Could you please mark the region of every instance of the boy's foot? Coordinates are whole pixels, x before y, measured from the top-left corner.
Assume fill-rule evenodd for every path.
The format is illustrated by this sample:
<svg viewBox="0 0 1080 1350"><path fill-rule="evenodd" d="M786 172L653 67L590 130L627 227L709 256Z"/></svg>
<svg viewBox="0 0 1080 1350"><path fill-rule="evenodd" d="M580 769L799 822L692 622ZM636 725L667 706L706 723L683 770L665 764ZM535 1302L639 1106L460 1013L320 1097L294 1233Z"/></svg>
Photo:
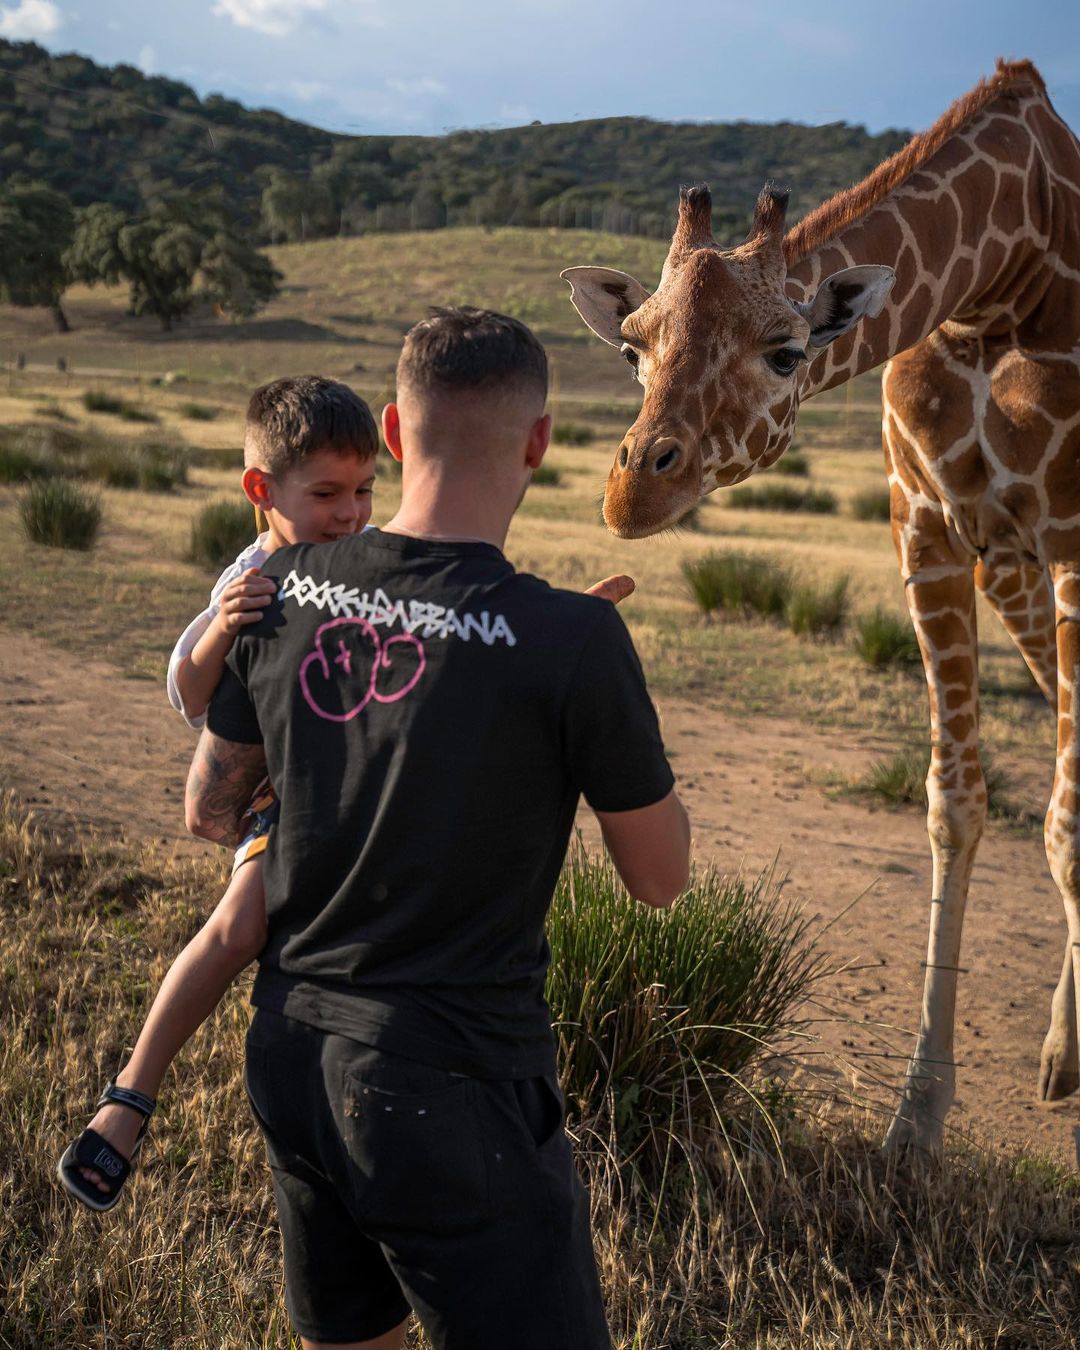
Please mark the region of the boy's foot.
<svg viewBox="0 0 1080 1350"><path fill-rule="evenodd" d="M131 1155L144 1123L144 1117L133 1108L114 1102L103 1104L86 1127L95 1131L124 1159L130 1161ZM112 1189L108 1181L96 1169L79 1166L78 1171L87 1181L94 1185L106 1196Z"/></svg>
<svg viewBox="0 0 1080 1350"><path fill-rule="evenodd" d="M58 1180L83 1205L98 1211L110 1210L118 1201L143 1139L156 1103L153 1099L138 1091L121 1087L110 1081L98 1103L98 1109L91 1123L65 1151L57 1167Z"/></svg>

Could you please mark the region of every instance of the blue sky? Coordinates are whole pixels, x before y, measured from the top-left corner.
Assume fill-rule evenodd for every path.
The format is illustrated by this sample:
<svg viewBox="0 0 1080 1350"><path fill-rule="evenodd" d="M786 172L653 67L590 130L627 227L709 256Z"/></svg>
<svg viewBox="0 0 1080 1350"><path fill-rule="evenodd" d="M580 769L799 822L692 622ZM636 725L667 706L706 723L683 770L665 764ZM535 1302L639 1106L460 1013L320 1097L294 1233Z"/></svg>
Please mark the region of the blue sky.
<svg viewBox="0 0 1080 1350"><path fill-rule="evenodd" d="M1032 58L1040 68L1061 115L1080 130L1080 3L1055 0L834 0L801 5L722 0L688 4L671 0L387 0L0 0L0 37L35 41L55 52L75 50L106 64L123 62L186 81L202 95L214 91L341 132L434 133L457 127L490 127L628 114L670 119L826 122L841 119L877 130L890 126L923 128L1003 56Z"/></svg>

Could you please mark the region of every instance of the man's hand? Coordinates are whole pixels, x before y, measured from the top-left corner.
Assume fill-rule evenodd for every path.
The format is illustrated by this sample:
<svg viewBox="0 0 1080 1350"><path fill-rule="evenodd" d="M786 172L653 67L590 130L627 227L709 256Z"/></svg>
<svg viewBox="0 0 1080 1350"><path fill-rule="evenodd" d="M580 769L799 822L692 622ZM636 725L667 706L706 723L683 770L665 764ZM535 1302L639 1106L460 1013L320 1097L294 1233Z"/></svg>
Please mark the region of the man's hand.
<svg viewBox="0 0 1080 1350"><path fill-rule="evenodd" d="M249 568L227 585L222 592L216 622L220 630L234 637L244 626L258 621L262 618L263 612L277 590L277 582L270 578L262 576L256 568Z"/></svg>
<svg viewBox="0 0 1080 1350"><path fill-rule="evenodd" d="M235 845L242 837L241 822L245 815L253 792L267 773L264 745L233 742L223 739L204 728L193 759L186 784L185 811L187 828L195 835L225 845Z"/></svg>
<svg viewBox="0 0 1080 1350"><path fill-rule="evenodd" d="M608 600L616 605L633 593L636 588L636 584L632 578L623 574L618 574L608 577L586 589L585 594Z"/></svg>

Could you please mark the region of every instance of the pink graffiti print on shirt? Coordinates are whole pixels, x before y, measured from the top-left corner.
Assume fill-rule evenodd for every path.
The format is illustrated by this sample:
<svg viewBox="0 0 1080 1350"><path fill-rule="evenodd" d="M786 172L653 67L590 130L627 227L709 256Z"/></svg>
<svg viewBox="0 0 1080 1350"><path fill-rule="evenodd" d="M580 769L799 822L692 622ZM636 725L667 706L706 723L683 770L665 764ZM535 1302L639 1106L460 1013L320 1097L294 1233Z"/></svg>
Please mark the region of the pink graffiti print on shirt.
<svg viewBox="0 0 1080 1350"><path fill-rule="evenodd" d="M304 658L299 671L299 681L304 699L314 713L325 720L344 724L356 717L372 699L381 703L393 703L403 698L416 686L424 671L426 660L423 643L412 634L398 634L383 641L373 626L362 618L341 617L321 625L315 632L313 650ZM401 673L410 669L410 663L416 663L404 683L388 692L381 692L377 687L383 672ZM342 707L343 711L333 711L325 705L328 700ZM397 659L403 663L395 668L392 663Z"/></svg>

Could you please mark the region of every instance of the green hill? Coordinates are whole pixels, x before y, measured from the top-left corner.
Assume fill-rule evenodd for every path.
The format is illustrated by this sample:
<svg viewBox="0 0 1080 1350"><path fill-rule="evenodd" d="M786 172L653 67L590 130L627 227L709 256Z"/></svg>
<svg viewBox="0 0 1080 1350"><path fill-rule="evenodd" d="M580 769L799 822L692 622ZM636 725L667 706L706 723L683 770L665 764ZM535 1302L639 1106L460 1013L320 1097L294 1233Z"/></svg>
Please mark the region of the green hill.
<svg viewBox="0 0 1080 1350"><path fill-rule="evenodd" d="M736 238L743 232L756 194L768 176L793 188L793 217L862 175L905 142L908 133L889 131L876 136L841 122L814 128L791 123L675 124L629 117L491 131L461 131L439 137L338 135L213 94L202 100L185 84L125 66L105 67L77 54L53 55L33 43L0 43L0 183L19 176L46 182L78 206L104 200L133 213L154 197L179 189L217 192L237 219L266 239L287 240L335 235L468 224L578 227L663 236L671 227L678 184L705 178L714 190L718 237Z"/></svg>

